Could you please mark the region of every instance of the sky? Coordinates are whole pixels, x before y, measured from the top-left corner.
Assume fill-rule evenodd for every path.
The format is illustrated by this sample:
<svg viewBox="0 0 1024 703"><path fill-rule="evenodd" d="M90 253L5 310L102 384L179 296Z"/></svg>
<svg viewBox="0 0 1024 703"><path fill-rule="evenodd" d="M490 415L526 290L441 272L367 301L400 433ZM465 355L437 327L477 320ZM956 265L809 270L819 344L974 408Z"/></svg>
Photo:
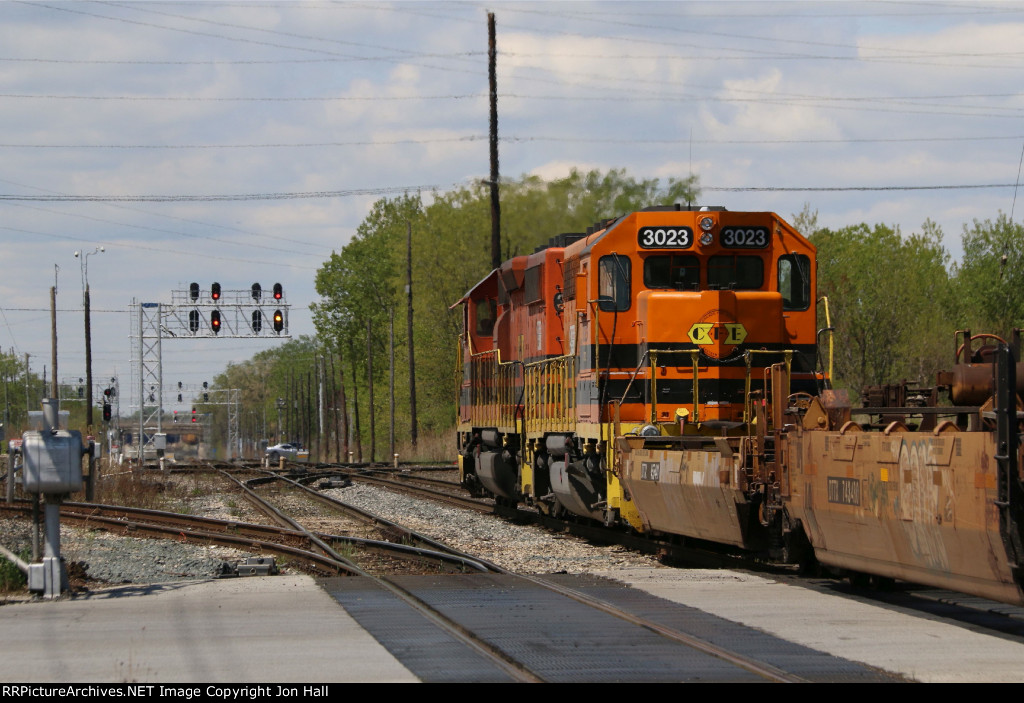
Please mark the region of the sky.
<svg viewBox="0 0 1024 703"><path fill-rule="evenodd" d="M196 280L205 292L215 280L229 291L282 283L292 336L315 334L308 306L316 300L316 270L352 237L376 199L410 192L446 191L488 178L487 12L495 17L501 177L563 177L572 169L623 169L636 178L700 177L702 204L791 215L810 207L823 227L884 223L910 235L928 218L942 226L947 250L958 257L963 225L1006 212L1019 221L1024 205L1014 202L1024 147L1024 2L255 2L122 2L0 1L0 348L19 354L38 375L50 366L49 287L57 285L59 379L85 377L82 287L87 273L91 293L93 368L97 388L116 375L124 388L132 375L131 313L133 301L169 304ZM265 339L168 339L162 345L164 385L194 387L282 340L267 334Z"/></svg>

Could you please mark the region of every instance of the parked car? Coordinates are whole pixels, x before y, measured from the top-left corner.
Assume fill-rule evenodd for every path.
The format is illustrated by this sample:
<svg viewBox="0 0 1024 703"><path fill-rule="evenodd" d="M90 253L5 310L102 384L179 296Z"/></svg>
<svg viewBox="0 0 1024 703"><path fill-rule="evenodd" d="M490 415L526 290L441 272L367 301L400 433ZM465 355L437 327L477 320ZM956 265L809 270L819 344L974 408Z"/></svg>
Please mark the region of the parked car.
<svg viewBox="0 0 1024 703"><path fill-rule="evenodd" d="M270 461L277 462L282 457L293 461L297 459L300 449L297 445L290 443L283 443L268 447L265 451L265 455Z"/></svg>

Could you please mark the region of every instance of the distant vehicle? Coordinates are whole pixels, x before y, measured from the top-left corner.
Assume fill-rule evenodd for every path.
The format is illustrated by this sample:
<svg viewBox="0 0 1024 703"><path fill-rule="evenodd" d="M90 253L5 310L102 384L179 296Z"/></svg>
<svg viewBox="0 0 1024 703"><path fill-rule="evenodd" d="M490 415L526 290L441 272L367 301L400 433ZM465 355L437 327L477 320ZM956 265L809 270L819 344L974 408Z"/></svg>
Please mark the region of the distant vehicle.
<svg viewBox="0 0 1024 703"><path fill-rule="evenodd" d="M265 451L265 456L272 461L277 461L282 457L293 460L297 460L300 449L297 445L289 443L283 443L268 447Z"/></svg>

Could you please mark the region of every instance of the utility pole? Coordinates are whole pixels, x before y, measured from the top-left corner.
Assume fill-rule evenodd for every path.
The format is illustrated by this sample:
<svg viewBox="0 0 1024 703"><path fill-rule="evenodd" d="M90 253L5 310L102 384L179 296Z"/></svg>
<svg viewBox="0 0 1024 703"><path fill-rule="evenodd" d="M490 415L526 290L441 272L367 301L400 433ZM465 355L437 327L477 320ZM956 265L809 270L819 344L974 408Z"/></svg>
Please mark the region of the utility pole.
<svg viewBox="0 0 1024 703"><path fill-rule="evenodd" d="M372 353L371 334L371 322L367 318L367 369L370 417L370 446L369 463L375 462L375 417L374 394Z"/></svg>
<svg viewBox="0 0 1024 703"><path fill-rule="evenodd" d="M55 284L51 289L50 293L51 313L51 358L52 376L51 397L59 399L59 392L57 370L57 335L56 312L56 294L57 290L56 281L56 265L55 268Z"/></svg>
<svg viewBox="0 0 1024 703"><path fill-rule="evenodd" d="M413 322L412 258L412 243L411 222L407 220L407 324L409 371L410 405L411 423L411 441L413 448L417 446L418 427L416 405L416 383L414 353Z"/></svg>
<svg viewBox="0 0 1024 703"><path fill-rule="evenodd" d="M390 338L390 360L389 381L390 403L389 448L392 459L395 454L395 352L394 323L394 310L392 307L389 312L390 316L389 332Z"/></svg>
<svg viewBox="0 0 1024 703"><path fill-rule="evenodd" d="M491 215L491 250L492 268L498 268L502 263L500 240L500 208L498 187L499 173L498 150L498 125L496 71L496 41L495 18L493 13L488 13L488 25L490 108L490 193Z"/></svg>

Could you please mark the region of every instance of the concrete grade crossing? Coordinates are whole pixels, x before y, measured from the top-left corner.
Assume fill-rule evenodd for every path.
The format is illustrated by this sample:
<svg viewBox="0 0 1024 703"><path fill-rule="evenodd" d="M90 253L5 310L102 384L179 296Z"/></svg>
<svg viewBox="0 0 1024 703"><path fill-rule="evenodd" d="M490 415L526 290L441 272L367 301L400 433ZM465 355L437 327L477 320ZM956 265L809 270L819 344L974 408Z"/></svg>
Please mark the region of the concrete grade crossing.
<svg viewBox="0 0 1024 703"><path fill-rule="evenodd" d="M118 586L69 599L7 604L0 608L0 628L7 644L0 660L0 683L83 683L212 684L223 683L315 685L342 682L413 682L419 679L348 614L314 579L297 574L270 577L203 581L143 586ZM602 575L666 600L692 607L806 647L922 682L1024 682L1024 644L1014 638L989 635L952 623L737 572L655 568L610 571Z"/></svg>

